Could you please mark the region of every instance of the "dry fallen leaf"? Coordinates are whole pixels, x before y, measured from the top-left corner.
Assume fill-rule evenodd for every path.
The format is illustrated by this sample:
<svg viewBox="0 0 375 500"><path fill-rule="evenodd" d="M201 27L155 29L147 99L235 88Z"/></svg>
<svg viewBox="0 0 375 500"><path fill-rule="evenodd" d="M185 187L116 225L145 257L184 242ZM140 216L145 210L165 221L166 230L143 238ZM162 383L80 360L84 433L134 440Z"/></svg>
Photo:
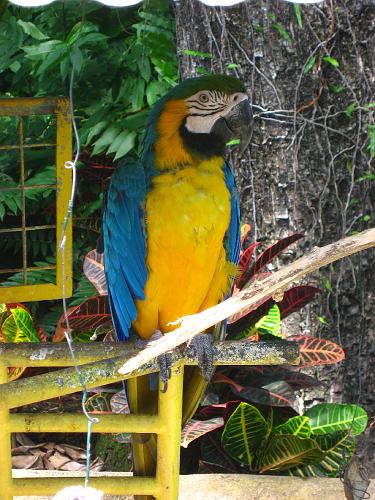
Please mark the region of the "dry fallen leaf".
<svg viewBox="0 0 375 500"><path fill-rule="evenodd" d="M57 444L52 442L46 443L34 444L29 438L22 434L16 435L16 442L21 445L12 449L12 464L15 469L55 470L77 471L86 469L86 451L79 447L73 445L61 444ZM99 471L103 470L104 462L98 458L91 462L90 470Z"/></svg>

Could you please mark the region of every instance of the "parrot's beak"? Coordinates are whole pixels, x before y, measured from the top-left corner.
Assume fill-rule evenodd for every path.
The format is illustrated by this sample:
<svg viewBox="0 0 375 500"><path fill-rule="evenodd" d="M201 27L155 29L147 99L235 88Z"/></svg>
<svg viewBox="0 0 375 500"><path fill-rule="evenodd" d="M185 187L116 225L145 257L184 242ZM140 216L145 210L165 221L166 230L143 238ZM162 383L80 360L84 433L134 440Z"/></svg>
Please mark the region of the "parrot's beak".
<svg viewBox="0 0 375 500"><path fill-rule="evenodd" d="M233 107L224 118L228 127L232 132L232 140L239 139L240 154L242 154L248 146L250 142L252 134L253 117L250 103L247 97L246 98Z"/></svg>
<svg viewBox="0 0 375 500"><path fill-rule="evenodd" d="M240 150L240 154L242 154L251 140L253 119L251 107L249 100L246 94L241 94L241 100L237 103L228 111L219 118L215 123L211 131L214 134L224 141L224 144L229 145L233 141L239 141Z"/></svg>

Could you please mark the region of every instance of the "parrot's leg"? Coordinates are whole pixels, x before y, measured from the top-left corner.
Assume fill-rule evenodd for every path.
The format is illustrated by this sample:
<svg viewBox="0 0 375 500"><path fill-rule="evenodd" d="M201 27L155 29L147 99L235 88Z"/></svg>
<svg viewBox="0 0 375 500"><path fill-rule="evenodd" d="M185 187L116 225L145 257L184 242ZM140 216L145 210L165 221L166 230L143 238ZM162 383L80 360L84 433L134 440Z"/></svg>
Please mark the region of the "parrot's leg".
<svg viewBox="0 0 375 500"><path fill-rule="evenodd" d="M157 362L159 367L160 379L163 385L161 392L165 393L167 389L168 385L168 380L170 379L171 375L172 358L170 352L167 352L157 357ZM141 349L150 347L153 341L158 340L164 336L160 330L156 330L150 338L146 340L141 339L137 334L131 335L131 339L134 342L135 346Z"/></svg>
<svg viewBox="0 0 375 500"><path fill-rule="evenodd" d="M214 372L213 361L213 336L209 333L203 333L194 337L191 343L195 350L197 355L198 361L198 365L201 371L203 378L208 382L209 382Z"/></svg>

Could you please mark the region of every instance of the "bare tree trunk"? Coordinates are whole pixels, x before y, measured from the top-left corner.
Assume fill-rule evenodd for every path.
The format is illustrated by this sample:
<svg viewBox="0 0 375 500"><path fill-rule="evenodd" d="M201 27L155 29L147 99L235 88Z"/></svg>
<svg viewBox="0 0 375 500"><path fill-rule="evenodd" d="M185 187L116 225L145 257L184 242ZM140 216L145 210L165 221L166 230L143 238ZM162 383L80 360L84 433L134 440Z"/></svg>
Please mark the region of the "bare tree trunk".
<svg viewBox="0 0 375 500"><path fill-rule="evenodd" d="M251 150L240 162L233 158L241 194L242 220L251 224L253 239L264 240L275 239L295 231L305 231L306 238L297 251L284 256L283 263L316 245L326 244L346 235L375 225L375 125L375 0L328 0L323 4L302 6L300 11L287 2L250 0L233 8L210 8L195 0L182 0L175 5L177 40L182 78L208 71L235 74L245 82L254 105L255 123ZM307 331L338 341L346 350L347 360L343 365L321 373L329 383L325 390L313 397L332 401L357 402L366 408L370 416L375 414L375 290L373 265L375 253L371 250L335 264L314 278L323 287L320 302L289 323L287 328ZM186 50L209 53L211 58L184 53Z"/></svg>

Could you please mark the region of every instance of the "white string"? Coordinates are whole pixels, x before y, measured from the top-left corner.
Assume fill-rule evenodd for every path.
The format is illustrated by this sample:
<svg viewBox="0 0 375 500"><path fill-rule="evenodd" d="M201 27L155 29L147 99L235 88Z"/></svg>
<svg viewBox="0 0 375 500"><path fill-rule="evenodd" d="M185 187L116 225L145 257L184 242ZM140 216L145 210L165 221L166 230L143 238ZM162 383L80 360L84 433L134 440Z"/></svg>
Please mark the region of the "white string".
<svg viewBox="0 0 375 500"><path fill-rule="evenodd" d="M58 250L62 256L62 296L64 316L66 326L65 335L73 363L79 381L83 392L81 405L83 413L87 419L86 463L85 488L88 487L90 476L91 448L91 437L93 424L99 423L99 419L89 415L86 408L86 403L88 394L86 385L76 359L69 321L66 301L65 286L66 240L66 230L73 211L73 206L76 187L76 167L80 153L80 141L75 119L73 100L73 89L75 70L75 54L73 48L72 68L71 72L69 89L70 109L74 134L76 145L76 153L73 161L68 161L64 164L64 168L72 170L72 186L71 193L65 217L63 222L61 238L59 244Z"/></svg>

